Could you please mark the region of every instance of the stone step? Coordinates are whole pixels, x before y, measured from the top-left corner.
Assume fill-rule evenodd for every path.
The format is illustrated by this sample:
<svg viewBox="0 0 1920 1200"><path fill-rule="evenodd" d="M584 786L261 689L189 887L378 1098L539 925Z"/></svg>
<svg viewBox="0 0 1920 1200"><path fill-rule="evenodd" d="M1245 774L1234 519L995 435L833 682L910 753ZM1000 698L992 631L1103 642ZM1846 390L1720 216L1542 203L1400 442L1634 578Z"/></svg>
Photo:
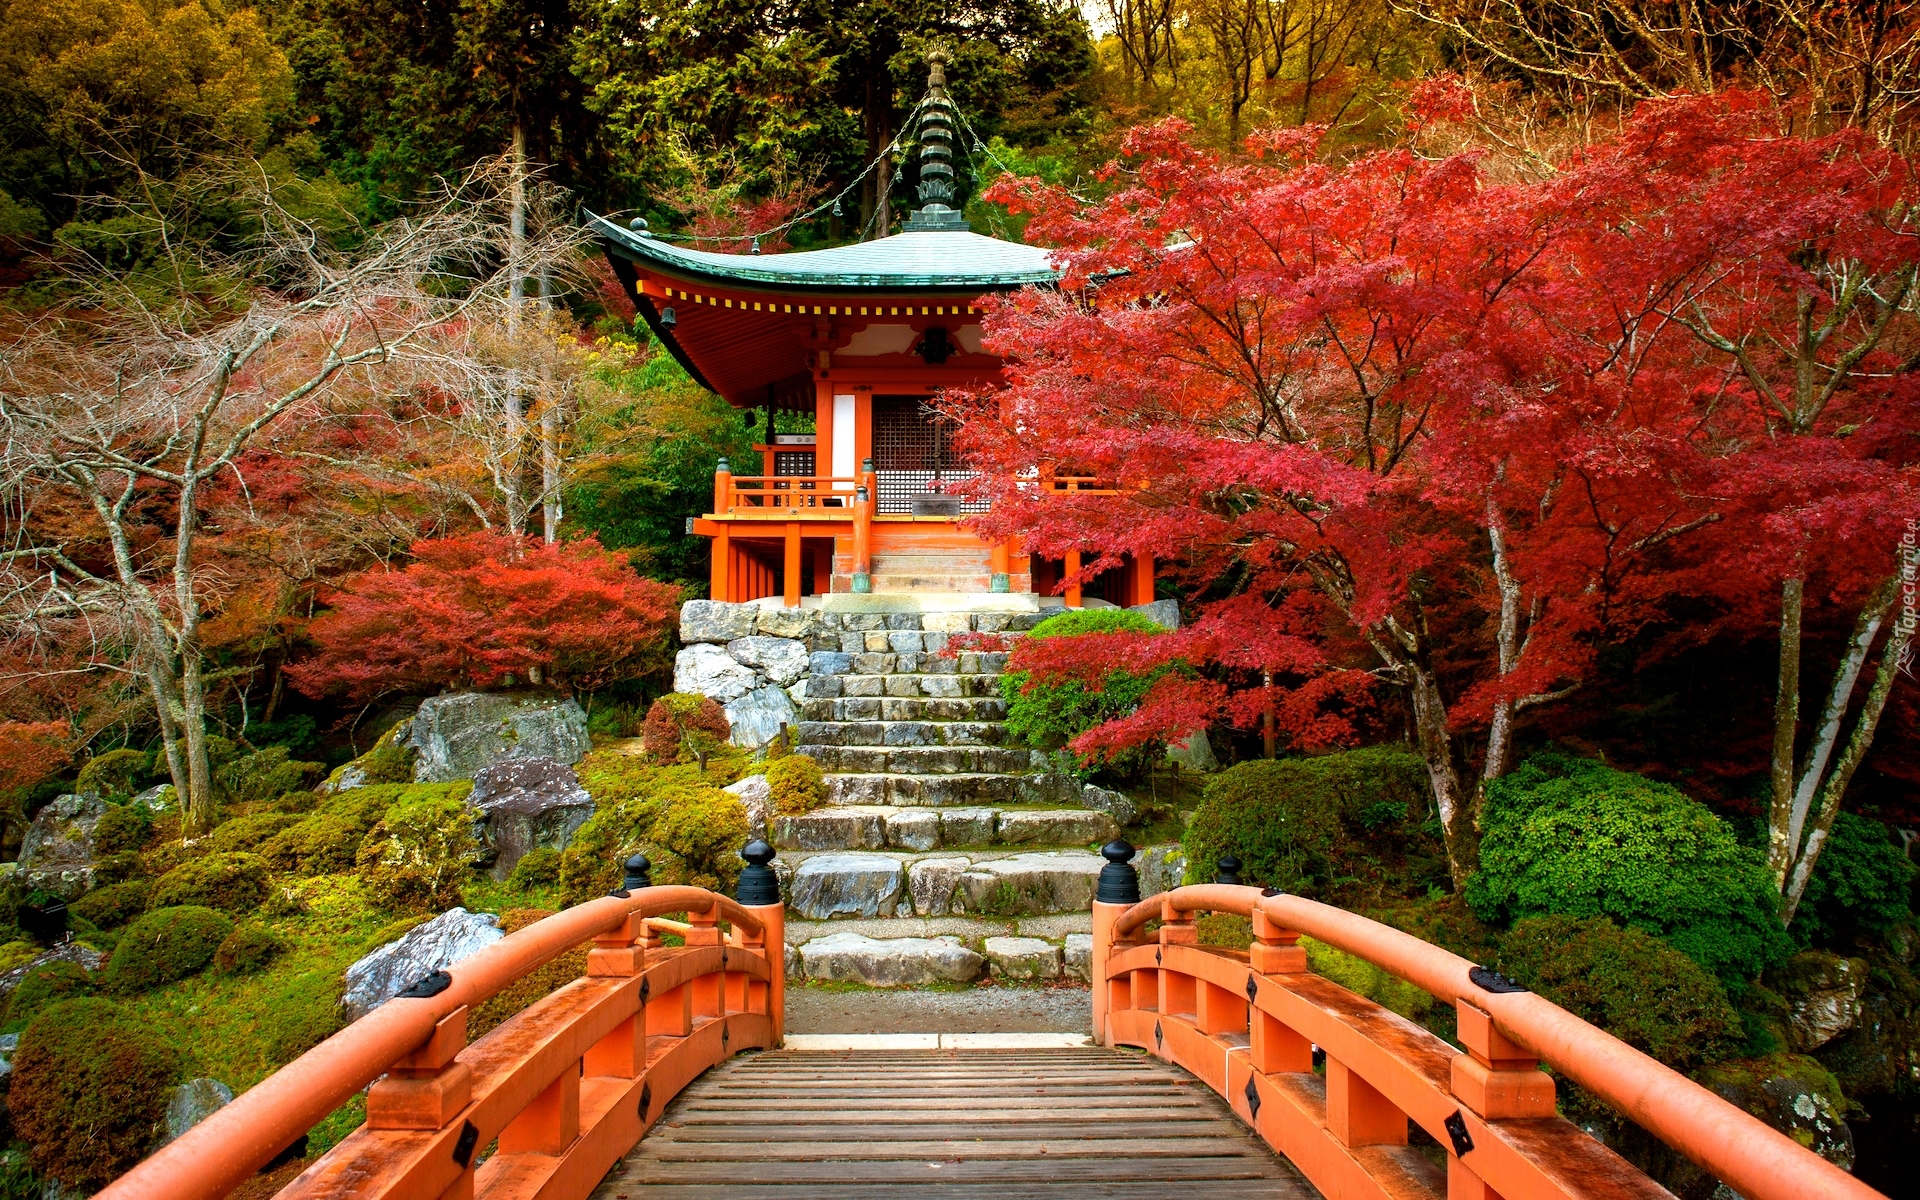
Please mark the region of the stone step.
<svg viewBox="0 0 1920 1200"><path fill-rule="evenodd" d="M1023 749L1007 749L988 746L942 746L890 747L862 745L842 746L801 743L796 752L812 757L825 772L903 775L994 774L1015 775L1045 769L1045 754Z"/></svg>
<svg viewBox="0 0 1920 1200"><path fill-rule="evenodd" d="M861 675L923 675L927 674L996 677L1005 670L1008 653L1003 651L968 651L949 654L944 652L888 650L851 653L844 651L816 651L811 653L808 666L813 677ZM944 635L890 635L889 639L899 636L927 637Z"/></svg>
<svg viewBox="0 0 1920 1200"><path fill-rule="evenodd" d="M821 631L923 630L948 633L967 632L1019 632L1031 629L1042 620L1060 610L1055 607L1037 611L945 611L923 612L830 612L819 614L818 627Z"/></svg>
<svg viewBox="0 0 1920 1200"><path fill-rule="evenodd" d="M945 673L934 674L872 672L856 674L815 675L804 682L808 699L827 699L845 697L876 697L957 699L964 698L996 698L1000 696L998 675Z"/></svg>
<svg viewBox="0 0 1920 1200"><path fill-rule="evenodd" d="M983 854L914 856L867 851L785 855L774 863L792 913L809 920L916 916L939 917L960 914L1005 917L1089 911L1103 858L1089 850L1067 849L989 856Z"/></svg>
<svg viewBox="0 0 1920 1200"><path fill-rule="evenodd" d="M1030 788L1024 776L993 774L963 774L918 776L852 773L825 775L827 800L833 805L873 805L938 808L975 805L1012 804L1029 799Z"/></svg>
<svg viewBox="0 0 1920 1200"><path fill-rule="evenodd" d="M977 950L952 934L929 937L875 938L847 930L818 936L799 944L789 956L789 976L814 980L857 983L874 987L910 987L973 982L985 975L1012 982L1040 982L1066 978L1090 980L1092 934L1075 932L1057 941L1023 936L987 936L977 940Z"/></svg>
<svg viewBox="0 0 1920 1200"><path fill-rule="evenodd" d="M817 745L911 747L918 746L999 746L1007 740L1006 728L1003 722L876 720L868 721L847 720L843 721L801 721L796 734L802 743Z"/></svg>
<svg viewBox="0 0 1920 1200"><path fill-rule="evenodd" d="M970 697L950 699L933 699L898 697L854 697L816 698L810 694L803 707L803 720L811 722L918 721L1002 722L1006 715L1006 702L996 697Z"/></svg>
<svg viewBox="0 0 1920 1200"><path fill-rule="evenodd" d="M1006 810L986 807L902 808L875 806L834 806L797 816L776 816L772 822L772 841L778 849L812 851L894 849L921 853L943 848L1002 846L1098 846L1119 835L1119 825L1105 812L1084 809Z"/></svg>

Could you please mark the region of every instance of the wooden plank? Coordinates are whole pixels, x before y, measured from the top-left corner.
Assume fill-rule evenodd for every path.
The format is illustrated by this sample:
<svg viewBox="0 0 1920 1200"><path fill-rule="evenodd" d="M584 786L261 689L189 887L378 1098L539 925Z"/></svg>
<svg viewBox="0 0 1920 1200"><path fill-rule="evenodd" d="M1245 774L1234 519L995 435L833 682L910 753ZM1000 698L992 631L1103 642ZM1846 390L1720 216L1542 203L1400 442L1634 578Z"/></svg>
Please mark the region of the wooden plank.
<svg viewBox="0 0 1920 1200"><path fill-rule="evenodd" d="M596 1200L898 1200L905 1190L898 1184L849 1185L838 1183L807 1185L665 1184L638 1181L606 1185L614 1190L602 1194ZM1062 1200L1062 1189L1051 1184L1010 1184L1002 1180L975 1184L931 1184L916 1181L910 1192L914 1200ZM1204 1200L1304 1200L1312 1194L1290 1180L1209 1181L1205 1183ZM1156 1181L1085 1181L1074 1184L1071 1200L1168 1200L1167 1183Z"/></svg>
<svg viewBox="0 0 1920 1200"><path fill-rule="evenodd" d="M1085 1158L1053 1160L1040 1158L1014 1161L885 1160L870 1162L685 1162L668 1165L640 1159L629 1160L630 1167L652 1182L736 1184L744 1185L794 1183L829 1184L891 1183L904 1195L916 1194L924 1181L983 1183L1074 1183L1111 1180L1118 1171L1127 1170L1124 1160ZM1233 1180L1298 1178L1291 1170L1269 1157L1243 1156L1157 1159L1152 1165L1153 1178L1169 1183Z"/></svg>
<svg viewBox="0 0 1920 1200"><path fill-rule="evenodd" d="M1052 1120L1024 1123L957 1122L949 1121L887 1126L876 1125L858 1130L863 1138L875 1143L954 1140L1002 1142L1044 1138L1166 1139L1203 1137L1222 1138L1242 1136L1245 1128L1229 1121L1200 1119L1180 1122L1154 1121L1083 1121ZM784 1139L827 1143L846 1140L850 1130L844 1125L773 1124L769 1125L680 1125L652 1131L648 1138L678 1143L729 1142L763 1144Z"/></svg>

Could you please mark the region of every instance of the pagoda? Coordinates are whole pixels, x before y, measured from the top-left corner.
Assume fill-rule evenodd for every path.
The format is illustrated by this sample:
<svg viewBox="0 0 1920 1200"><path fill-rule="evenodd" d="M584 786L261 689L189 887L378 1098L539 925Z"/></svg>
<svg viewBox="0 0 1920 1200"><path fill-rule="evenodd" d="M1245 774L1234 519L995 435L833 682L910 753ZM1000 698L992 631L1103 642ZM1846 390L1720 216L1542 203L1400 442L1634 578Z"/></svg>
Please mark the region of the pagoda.
<svg viewBox="0 0 1920 1200"><path fill-rule="evenodd" d="M945 85L944 56L935 51L917 133L920 144L919 206L896 235L840 247L773 255L714 253L669 244L636 220L628 227L590 216L613 269L654 334L695 380L740 409L766 412L766 433L753 474L736 474L724 459L716 470L712 510L691 520L692 531L712 539L710 599L739 602L779 595L788 607L827 593L1053 593L1082 567L1078 552L1056 561L1028 555L1018 543L987 543L964 525L987 505L958 493L970 472L952 447L954 428L929 406L942 389L1001 384L1001 361L982 349L981 302L989 294L1058 282L1047 250L972 233L957 208L952 145L955 113ZM1153 600L1153 563L1130 558L1085 586L1088 593L1125 606ZM1092 490L1094 481L1055 475L1036 465L1036 486L1045 491ZM812 413L814 434L775 434L776 411ZM1082 586L1064 588L1066 605L1081 606Z"/></svg>

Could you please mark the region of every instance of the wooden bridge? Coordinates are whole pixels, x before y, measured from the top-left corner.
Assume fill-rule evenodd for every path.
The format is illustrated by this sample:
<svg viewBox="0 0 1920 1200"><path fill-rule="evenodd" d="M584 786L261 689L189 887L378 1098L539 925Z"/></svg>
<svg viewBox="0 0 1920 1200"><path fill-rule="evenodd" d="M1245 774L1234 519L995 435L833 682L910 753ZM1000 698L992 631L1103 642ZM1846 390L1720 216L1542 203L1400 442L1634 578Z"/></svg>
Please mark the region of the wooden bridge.
<svg viewBox="0 0 1920 1200"><path fill-rule="evenodd" d="M556 914L424 979L220 1110L105 1190L101 1200L196 1200L226 1196L364 1087L368 1121L278 1193L287 1200L693 1200L711 1197L1022 1197L1057 1192L1114 1197L1166 1197L1196 1186L1215 1197L1492 1200L1667 1197L1669 1193L1556 1113L1554 1071L1604 1100L1751 1200L1870 1199L1879 1193L1677 1073L1501 977L1437 947L1337 908L1238 884L1184 887L1142 901L1126 844L1110 844L1093 913L1093 1048L1071 1051L830 1054L783 1051L784 914L765 843L753 843L736 900L698 888L648 886L642 871L611 895ZM1459 1047L1310 971L1298 940L1304 933L1366 960L1457 1008ZM469 1045L468 1011L516 980L589 940L588 972ZM1194 917L1207 911L1250 917L1255 940L1247 952L1198 945ZM684 935L684 946L663 947L662 927Z"/></svg>

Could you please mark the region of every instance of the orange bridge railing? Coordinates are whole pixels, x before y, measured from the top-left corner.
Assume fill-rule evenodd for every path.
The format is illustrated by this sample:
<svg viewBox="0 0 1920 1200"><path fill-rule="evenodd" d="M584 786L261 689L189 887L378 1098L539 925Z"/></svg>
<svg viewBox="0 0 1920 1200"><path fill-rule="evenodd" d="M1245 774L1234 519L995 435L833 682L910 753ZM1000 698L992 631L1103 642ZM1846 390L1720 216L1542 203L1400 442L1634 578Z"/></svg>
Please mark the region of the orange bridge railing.
<svg viewBox="0 0 1920 1200"><path fill-rule="evenodd" d="M1541 1063L1586 1088L1750 1200L1879 1200L1880 1193L1687 1078L1542 998L1463 958L1374 921L1310 900L1232 883L1183 887L1140 901L1130 845L1110 843L1093 912L1093 1030L1099 1043L1141 1047L1189 1071L1220 1093L1269 1145L1292 1161L1328 1198L1444 1197L1448 1200L1670 1197L1670 1193L1555 1112L1555 1082ZM1461 1051L1410 1020L1308 971L1302 934L1358 957L1456 1007ZM1198 944L1195 913L1232 913L1251 918L1253 942L1246 952ZM1444 1170L1408 1143L1410 1120L1446 1149ZM1324 1073L1315 1072L1315 1050L1324 1053ZM1142 932L1157 919L1157 936Z"/></svg>
<svg viewBox="0 0 1920 1200"><path fill-rule="evenodd" d="M769 861L774 852L762 842L748 845L740 902L698 887L648 886L643 861L630 863L627 883L610 895L548 917L420 981L228 1104L103 1191L99 1200L212 1200L226 1195L364 1087L368 1120L279 1192L281 1198L468 1200L475 1197L585 1197L637 1142L679 1090L709 1067L744 1049L776 1047L784 1035L784 912ZM587 972L468 1044L468 1013L502 989L590 939ZM684 947L663 948L653 919L684 911L687 921L656 923L683 932Z"/></svg>

